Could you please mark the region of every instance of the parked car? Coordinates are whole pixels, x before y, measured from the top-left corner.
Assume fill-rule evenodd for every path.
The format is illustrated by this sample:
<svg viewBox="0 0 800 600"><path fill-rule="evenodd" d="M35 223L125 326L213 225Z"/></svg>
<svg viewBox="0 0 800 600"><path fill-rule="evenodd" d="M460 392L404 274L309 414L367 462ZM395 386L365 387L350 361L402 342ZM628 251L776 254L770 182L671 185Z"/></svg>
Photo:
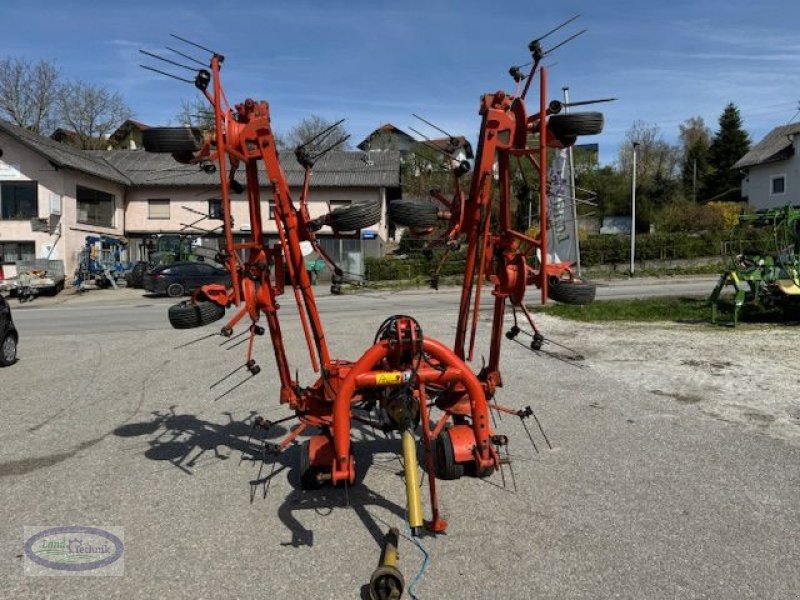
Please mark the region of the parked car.
<svg viewBox="0 0 800 600"><path fill-rule="evenodd" d="M17 352L18 334L13 322L9 305L2 295L0 295L0 367L9 366L15 363L17 359Z"/></svg>
<svg viewBox="0 0 800 600"><path fill-rule="evenodd" d="M144 277L148 269L148 263L144 261L139 261L134 265L132 269L125 274L125 276L127 287L136 288L144 288Z"/></svg>
<svg viewBox="0 0 800 600"><path fill-rule="evenodd" d="M230 286L231 282L230 274L223 268L202 262L177 262L172 264L158 266L144 275L144 289L148 292L155 294L165 294L171 297L177 297L192 293L203 285L215 283Z"/></svg>

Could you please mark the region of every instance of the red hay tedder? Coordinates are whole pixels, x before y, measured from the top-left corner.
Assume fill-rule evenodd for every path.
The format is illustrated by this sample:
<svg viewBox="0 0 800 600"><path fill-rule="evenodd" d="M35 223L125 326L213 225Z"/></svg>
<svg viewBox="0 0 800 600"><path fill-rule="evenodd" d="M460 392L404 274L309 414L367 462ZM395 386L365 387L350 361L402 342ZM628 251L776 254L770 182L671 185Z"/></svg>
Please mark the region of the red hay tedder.
<svg viewBox="0 0 800 600"><path fill-rule="evenodd" d="M528 161L538 174L539 223L547 224L548 177L547 170L548 149L574 145L577 136L600 133L603 123L602 113L561 113L564 103L547 101L547 71L539 38L529 44L532 60L526 73L519 66L510 69L517 86L514 93L496 92L483 96L479 109L481 124L474 166L466 162L451 162L454 197L432 192L441 209L400 199L389 204L389 217L400 226L423 227L445 224L446 230L437 241L451 248L466 244L466 262L454 345L426 336L420 323L410 315L389 316L378 329L371 346L356 360L332 359L300 244L307 241L334 271L333 286L340 285L342 273L320 247L315 234L324 224L343 234L371 226L381 218L380 210L362 204L334 210L323 218L311 219L308 208L308 191L314 163L322 153L312 155L306 143L294 151L306 174L298 203L293 202L276 145L268 102L248 99L231 107L219 81L223 56L215 52L191 82L208 98L214 113L214 134L204 136L192 128L152 128L144 132L144 146L147 151L172 153L176 160L219 172L226 245L219 258L231 273L232 286L208 285L169 311L169 320L176 329L203 326L222 318L229 306L236 310L220 332L229 337L240 320L249 322L249 343L245 365L253 375L261 371L253 358L253 339L266 332L258 323L263 315L271 338L280 384L280 401L294 411L298 422L280 443L269 446L276 453L284 451L303 433L313 432L301 449L300 480L303 488L354 483L357 467L351 448L351 425L353 420L399 431L402 440L409 526L415 536L423 527L438 534L448 526L439 513L436 480L491 476L507 459L507 437L494 431L489 412L493 410L524 418L535 416L529 406L519 411L496 404L495 393L504 384L499 366L502 335L511 339L521 333L516 314L521 311L531 328L531 348L540 349L544 339L524 304L526 288L533 284L541 290L542 303L548 298L548 285L575 290L565 296L585 299L595 289L575 276L569 264L548 262L546 225L535 238L512 228L511 160ZM307 386L293 378L284 348L277 299L290 286L295 299L312 366L320 376ZM483 284L487 279L493 286L494 306L488 363L476 374L466 362L472 360ZM271 187L279 242L270 247L264 240L258 169L263 167ZM231 215L231 192L248 195L250 241L234 243ZM370 591L377 598L391 598L402 586L402 578L388 559L375 575ZM433 514L423 520L415 437L419 431ZM539 101L530 111L525 99L535 78L539 85ZM506 307L511 306L515 324L505 332ZM377 406L385 421L380 424L367 417ZM458 181L471 171L469 189L463 192ZM233 178L244 167L245 188Z"/></svg>

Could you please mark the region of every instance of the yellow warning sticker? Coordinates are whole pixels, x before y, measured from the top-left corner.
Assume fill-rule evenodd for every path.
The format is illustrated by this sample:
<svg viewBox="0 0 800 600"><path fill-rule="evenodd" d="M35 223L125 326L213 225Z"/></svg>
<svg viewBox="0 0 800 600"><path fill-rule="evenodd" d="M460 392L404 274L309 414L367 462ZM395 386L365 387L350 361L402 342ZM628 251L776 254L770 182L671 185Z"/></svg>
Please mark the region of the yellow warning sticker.
<svg viewBox="0 0 800 600"><path fill-rule="evenodd" d="M402 372L398 371L392 372L382 372L376 373L376 385L397 385L402 383Z"/></svg>

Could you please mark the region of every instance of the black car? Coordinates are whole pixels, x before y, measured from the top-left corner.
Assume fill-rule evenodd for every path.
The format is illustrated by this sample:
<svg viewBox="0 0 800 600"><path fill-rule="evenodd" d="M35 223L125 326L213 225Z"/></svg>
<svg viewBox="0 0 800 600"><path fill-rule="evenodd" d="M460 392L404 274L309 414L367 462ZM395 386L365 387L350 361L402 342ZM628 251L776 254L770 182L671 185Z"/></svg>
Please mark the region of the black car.
<svg viewBox="0 0 800 600"><path fill-rule="evenodd" d="M215 283L227 286L231 286L231 279L228 271L220 267L201 262L177 262L171 264L158 266L144 275L144 288L147 292L155 294L165 294L171 297L177 297L191 293L203 285Z"/></svg>
<svg viewBox="0 0 800 600"><path fill-rule="evenodd" d="M12 319L10 308L4 297L0 294L0 367L9 366L15 363L17 359L17 350L18 334Z"/></svg>
<svg viewBox="0 0 800 600"><path fill-rule="evenodd" d="M127 287L136 288L140 288L144 287L144 278L149 266L147 262L143 261L139 261L134 266L125 276Z"/></svg>

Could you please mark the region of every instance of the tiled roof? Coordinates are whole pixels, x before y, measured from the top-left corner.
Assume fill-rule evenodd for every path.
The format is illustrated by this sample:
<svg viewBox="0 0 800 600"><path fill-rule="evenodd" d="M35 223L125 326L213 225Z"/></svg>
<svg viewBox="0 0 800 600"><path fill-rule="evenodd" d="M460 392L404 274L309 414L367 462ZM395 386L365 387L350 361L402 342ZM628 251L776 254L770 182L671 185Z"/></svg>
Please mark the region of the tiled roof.
<svg viewBox="0 0 800 600"><path fill-rule="evenodd" d="M732 166L736 169L748 167L785 160L791 157L794 152L793 144L789 137L800 134L800 122L777 127L770 132L743 157Z"/></svg>
<svg viewBox="0 0 800 600"><path fill-rule="evenodd" d="M472 159L474 155L472 147L469 141L463 136L458 136L451 138L438 138L427 140L427 142L445 151L449 150L451 147L451 139L454 143L454 148L456 149L463 148L467 158Z"/></svg>
<svg viewBox="0 0 800 600"><path fill-rule="evenodd" d="M102 156L67 145L35 133L6 121L0 119L0 131L7 134L25 146L43 156L57 167L62 168L69 168L119 183L130 184L130 180L102 158Z"/></svg>
<svg viewBox="0 0 800 600"><path fill-rule="evenodd" d="M87 151L60 143L0 119L0 130L47 159L59 168L69 168L127 185L192 186L208 186L219 185L219 176L215 173L206 173L197 166L180 164L168 154L157 154L135 150ZM374 153L368 158L363 152L331 151L318 160L312 174L312 185L322 187L396 187L400 185L400 153L395 151ZM291 151L283 151L280 156L283 169L290 186L298 187L302 185L304 171ZM259 172L261 186L270 186L262 167ZM241 167L240 183L244 182L244 167Z"/></svg>
<svg viewBox="0 0 800 600"><path fill-rule="evenodd" d="M400 161L399 152L373 153L368 162L366 154L360 152L332 151L318 160L313 169L311 182L314 187L399 187ZM176 162L170 155L149 153L141 150L112 150L92 153L100 156L128 177L134 185L194 186L201 185L218 185L220 176L215 173L205 173L196 165L186 165ZM302 186L304 171L291 151L283 151L280 156L282 167L290 186ZM270 184L262 167L259 171L259 177L262 187ZM240 167L239 183L244 183L244 168Z"/></svg>

